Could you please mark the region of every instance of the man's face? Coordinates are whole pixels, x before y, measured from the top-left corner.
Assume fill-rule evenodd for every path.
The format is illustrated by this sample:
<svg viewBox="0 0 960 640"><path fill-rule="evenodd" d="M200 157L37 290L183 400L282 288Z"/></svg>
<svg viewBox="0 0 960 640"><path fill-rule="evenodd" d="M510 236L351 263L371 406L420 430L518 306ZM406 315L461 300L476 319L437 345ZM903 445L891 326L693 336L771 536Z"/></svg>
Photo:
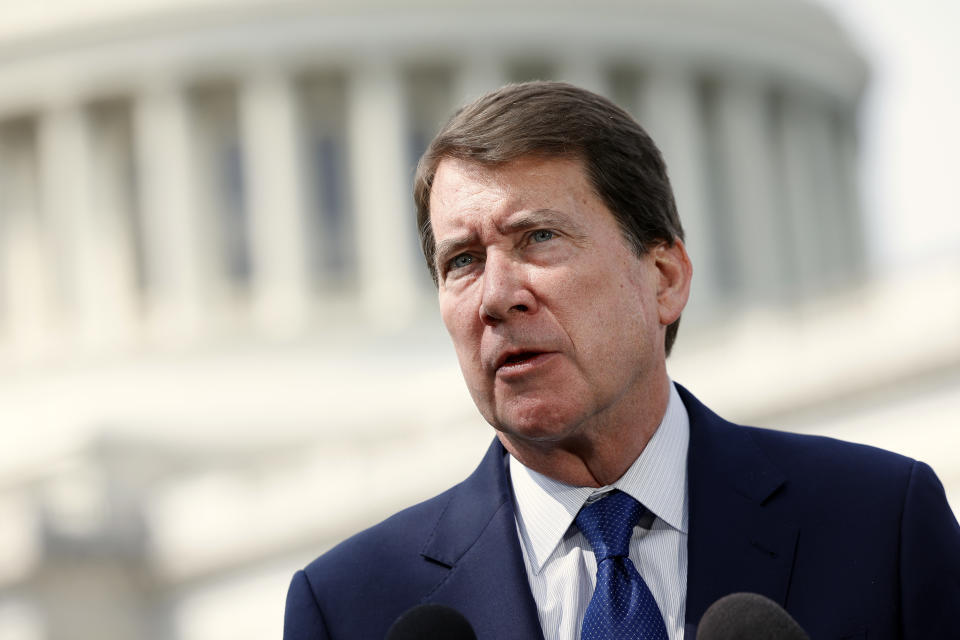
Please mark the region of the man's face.
<svg viewBox="0 0 960 640"><path fill-rule="evenodd" d="M658 248L639 258L628 245L616 220L590 186L580 161L572 159L528 157L494 168L448 158L438 165L430 197L431 223L435 237L440 309L471 395L487 422L510 437L545 444L565 441L631 418L646 396L648 385L665 381L664 328L678 316L682 307L664 309L665 281Z"/></svg>

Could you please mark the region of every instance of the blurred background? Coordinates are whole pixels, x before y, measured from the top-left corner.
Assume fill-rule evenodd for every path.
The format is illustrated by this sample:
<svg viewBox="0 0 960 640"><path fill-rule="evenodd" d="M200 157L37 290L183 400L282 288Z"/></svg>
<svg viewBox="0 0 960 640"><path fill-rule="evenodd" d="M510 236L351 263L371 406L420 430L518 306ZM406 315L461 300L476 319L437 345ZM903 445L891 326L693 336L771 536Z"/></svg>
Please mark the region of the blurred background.
<svg viewBox="0 0 960 640"><path fill-rule="evenodd" d="M728 419L873 444L925 460L940 474L955 509L960 502L960 220L955 193L960 87L953 34L960 10L949 0L774 0L446 0L67 0L34 4L1 0L0 23L0 638L14 640L242 640L280 637L285 591L292 572L347 535L468 475L493 435L472 406L436 310L435 292L418 250L410 191L415 160L454 107L510 80L563 79L604 93L635 114L665 151L695 267L695 288L669 367L672 375Z"/></svg>

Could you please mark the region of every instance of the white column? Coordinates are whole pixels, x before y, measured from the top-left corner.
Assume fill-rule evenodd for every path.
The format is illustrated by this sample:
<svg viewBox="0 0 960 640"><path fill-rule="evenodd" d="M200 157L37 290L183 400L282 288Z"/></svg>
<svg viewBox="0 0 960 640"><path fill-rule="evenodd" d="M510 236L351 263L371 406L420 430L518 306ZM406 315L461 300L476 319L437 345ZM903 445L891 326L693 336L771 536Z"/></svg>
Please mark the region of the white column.
<svg viewBox="0 0 960 640"><path fill-rule="evenodd" d="M402 83L398 70L387 63L370 61L353 69L348 84L349 153L352 200L356 217L355 235L361 300L370 322L385 327L400 327L408 321L418 304L422 291L416 284L414 270L421 268L413 253L416 226L412 203L409 164L406 157L406 121Z"/></svg>
<svg viewBox="0 0 960 640"><path fill-rule="evenodd" d="M782 129L781 133L785 192L789 233L789 254L794 260L794 285L803 297L816 292L822 285L823 246L820 236L824 231L820 226L818 213L817 182L814 172L815 159L811 143L812 126L810 109L798 97L787 95L783 108Z"/></svg>
<svg viewBox="0 0 960 640"><path fill-rule="evenodd" d="M686 69L677 67L656 67L646 76L638 97L640 123L651 136L663 154L686 238L686 245L694 267L694 274L689 309L696 314L698 309L708 311L718 295L715 264L715 240L712 235L705 163L706 148L704 138L705 134L695 77Z"/></svg>
<svg viewBox="0 0 960 640"><path fill-rule="evenodd" d="M784 154L785 182L800 289L805 294L815 294L827 286L844 282L850 276L851 264L859 261L860 239L851 221L850 201L847 193L855 176L848 175L841 145L835 140L834 125L827 110L817 102L793 95L784 108Z"/></svg>
<svg viewBox="0 0 960 640"><path fill-rule="evenodd" d="M52 250L47 233L50 225L41 223L41 209L37 170L37 157L35 141L31 135L32 128L26 126L18 132L9 131L0 141L0 330L7 334L15 351L28 355L44 342L54 322L55 279L56 273L51 258L57 254Z"/></svg>
<svg viewBox="0 0 960 640"><path fill-rule="evenodd" d="M841 118L835 135L841 167L838 173L839 187L842 193L844 222L848 239L848 250L845 255L846 259L845 267L847 277L852 281L857 281L867 270L864 231L861 215L860 179L858 142L855 115L845 112Z"/></svg>
<svg viewBox="0 0 960 640"><path fill-rule="evenodd" d="M775 154L768 124L769 120L767 96L759 80L728 78L720 88L717 103L717 135L722 155L724 183L733 228L725 231L732 241L733 259L743 299L752 302L768 302L782 296L785 278L782 250L781 212Z"/></svg>
<svg viewBox="0 0 960 640"><path fill-rule="evenodd" d="M843 167L838 146L835 141L833 123L826 105L818 102L814 107L811 120L811 142L813 150L817 184L815 192L818 200L818 224L820 231L819 236L823 251L825 281L827 285L838 285L844 281L851 238L845 207L841 172Z"/></svg>
<svg viewBox="0 0 960 640"><path fill-rule="evenodd" d="M145 259L149 294L150 320L159 337L176 339L189 336L197 330L201 317L201 306L211 278L212 256L203 257L204 225L200 224L200 215L194 181L195 171L195 158L188 103L181 87L166 81L148 87L137 98L134 111L135 148L138 162Z"/></svg>
<svg viewBox="0 0 960 640"><path fill-rule="evenodd" d="M119 321L132 329L139 320L141 298L137 278L137 248L135 232L135 205L132 201L135 187L130 169L132 142L128 106L119 106L102 110L90 128L91 178L91 207L100 243L110 249L99 256L99 271L110 275L106 278L100 276L103 295L113 301L115 308L111 311Z"/></svg>
<svg viewBox="0 0 960 640"><path fill-rule="evenodd" d="M116 342L131 331L136 300L130 279L130 268L123 258L129 251L129 238L119 229L113 212L99 207L95 199L99 171L103 170L103 159L95 154L91 145L89 116L78 106L69 104L53 107L42 116L39 130L41 181L48 217L59 235L58 246L65 261L68 287L80 337L85 344L96 346Z"/></svg>
<svg viewBox="0 0 960 640"><path fill-rule="evenodd" d="M293 86L288 77L274 69L259 69L243 86L241 96L241 124L248 193L251 238L253 301L256 318L263 329L271 333L288 334L301 328L306 321L309 277L307 257L307 235L305 225L305 197L299 145L301 135Z"/></svg>

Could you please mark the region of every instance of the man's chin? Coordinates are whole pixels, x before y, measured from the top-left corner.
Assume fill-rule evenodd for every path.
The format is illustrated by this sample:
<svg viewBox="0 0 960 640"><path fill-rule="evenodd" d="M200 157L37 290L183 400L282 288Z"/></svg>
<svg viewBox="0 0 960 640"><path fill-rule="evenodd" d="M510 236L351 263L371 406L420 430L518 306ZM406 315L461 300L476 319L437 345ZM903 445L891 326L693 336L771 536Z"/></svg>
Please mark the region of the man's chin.
<svg viewBox="0 0 960 640"><path fill-rule="evenodd" d="M536 419L527 417L525 418L501 419L491 423L501 439L507 438L513 441L518 441L541 445L545 447L568 440L575 435L576 429L568 420L559 420L555 417L551 419Z"/></svg>

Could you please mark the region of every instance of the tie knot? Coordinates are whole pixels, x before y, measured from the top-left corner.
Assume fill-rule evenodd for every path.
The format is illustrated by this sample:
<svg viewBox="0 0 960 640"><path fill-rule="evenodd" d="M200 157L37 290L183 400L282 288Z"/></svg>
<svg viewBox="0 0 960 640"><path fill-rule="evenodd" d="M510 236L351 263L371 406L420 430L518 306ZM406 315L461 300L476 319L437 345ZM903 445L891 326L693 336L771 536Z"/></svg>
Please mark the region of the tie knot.
<svg viewBox="0 0 960 640"><path fill-rule="evenodd" d="M615 489L606 496L582 508L575 519L577 526L587 539L594 551L598 563L607 558L620 556L629 557L629 544L633 529L638 523L646 510L644 506L629 495Z"/></svg>

